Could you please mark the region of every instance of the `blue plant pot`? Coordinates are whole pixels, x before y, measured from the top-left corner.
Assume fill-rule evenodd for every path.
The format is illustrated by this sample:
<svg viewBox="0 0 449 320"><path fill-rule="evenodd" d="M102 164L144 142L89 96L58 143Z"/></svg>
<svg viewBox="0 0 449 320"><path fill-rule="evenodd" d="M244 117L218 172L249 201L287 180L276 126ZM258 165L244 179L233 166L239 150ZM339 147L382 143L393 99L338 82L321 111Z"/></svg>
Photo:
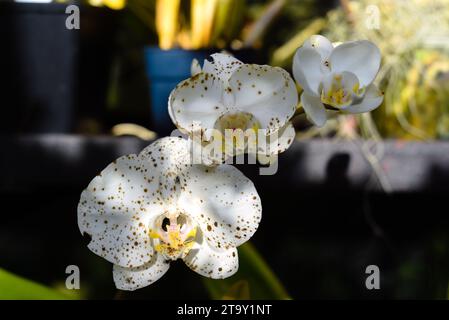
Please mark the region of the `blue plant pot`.
<svg viewBox="0 0 449 320"><path fill-rule="evenodd" d="M156 47L147 47L144 52L146 68L146 72L149 82L151 106L151 112L153 127L151 128L160 135L169 135L175 127L170 118L168 112L168 99L171 92L179 82L190 77L190 72L192 60L196 59L201 62L209 56L212 52L207 50L189 51L180 49L162 50Z"/></svg>

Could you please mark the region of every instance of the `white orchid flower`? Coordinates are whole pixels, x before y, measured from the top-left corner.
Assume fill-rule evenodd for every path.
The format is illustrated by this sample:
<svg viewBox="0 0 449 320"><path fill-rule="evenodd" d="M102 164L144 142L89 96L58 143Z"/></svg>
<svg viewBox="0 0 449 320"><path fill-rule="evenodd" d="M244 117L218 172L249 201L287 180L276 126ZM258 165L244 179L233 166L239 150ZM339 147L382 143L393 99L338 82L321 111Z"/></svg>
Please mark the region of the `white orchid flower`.
<svg viewBox="0 0 449 320"><path fill-rule="evenodd" d="M206 144L212 140L215 133L219 132L223 138L228 130L233 131L237 129L247 132L253 130L258 136L258 144L262 143L260 133L263 133L264 143L268 148L250 148L246 145L235 147L243 152L272 156L282 152L290 146L294 139L295 131L290 121L296 110L298 102L298 96L294 81L286 71L280 68L264 65L246 64L227 54L212 54L212 62L206 60L202 68L196 60L192 65L192 77L180 83L171 93L168 107L171 118L180 131L190 136L199 131L202 135L202 139ZM222 160L240 153L231 147ZM229 145L227 140L224 145Z"/></svg>
<svg viewBox="0 0 449 320"><path fill-rule="evenodd" d="M301 103L309 119L316 125L320 127L324 125L327 119L326 108L352 114L368 112L378 107L383 102L383 95L373 83L380 66L381 56L378 47L373 43L366 40L347 42L334 46L328 39L320 35L314 35L308 40L296 52L293 63L293 75L304 91L301 96Z"/></svg>
<svg viewBox="0 0 449 320"><path fill-rule="evenodd" d="M149 285L162 277L169 268L169 262L181 258L191 269L204 276L219 279L233 275L238 270L238 257L236 247L244 243L255 233L261 218L261 202L253 183L237 169L229 165L221 165L214 168L190 164L189 141L178 138L163 138L150 145L138 155L129 155L121 157L109 165L96 177L82 193L78 208L78 222L81 232L90 236L89 249L114 264L113 276L117 289L134 290Z"/></svg>

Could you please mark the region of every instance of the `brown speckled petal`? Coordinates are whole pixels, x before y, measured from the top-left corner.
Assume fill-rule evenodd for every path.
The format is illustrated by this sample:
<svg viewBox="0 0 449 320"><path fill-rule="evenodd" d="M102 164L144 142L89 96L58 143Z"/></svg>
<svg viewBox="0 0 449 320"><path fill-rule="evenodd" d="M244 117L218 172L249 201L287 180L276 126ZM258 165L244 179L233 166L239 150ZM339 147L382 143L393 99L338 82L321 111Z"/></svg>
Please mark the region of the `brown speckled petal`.
<svg viewBox="0 0 449 320"><path fill-rule="evenodd" d="M148 262L153 257L153 251L148 234L148 227L156 217L164 212L169 201L177 199L177 190L173 189L175 178L185 167L181 160L188 154L184 147L187 142L178 138L164 138L154 143L145 149L138 156L134 155L123 156L112 163L90 182L88 187L83 191L78 207L78 224L81 232L87 234L92 238L88 246L93 252L113 263L125 267L136 267ZM185 150L183 154L180 150Z"/></svg>
<svg viewBox="0 0 449 320"><path fill-rule="evenodd" d="M156 253L151 260L145 264L139 267L131 268L125 268L114 264L113 271L113 278L117 289L131 291L145 287L153 283L162 277L168 270L170 265L169 262L164 259L162 255Z"/></svg>
<svg viewBox="0 0 449 320"><path fill-rule="evenodd" d="M269 133L273 132L284 126L288 122L295 112L298 102L298 95L294 81L288 73L281 68L264 65L247 65L245 64L236 70L231 77L229 81L235 100L235 106L239 111L246 112L253 115L260 123L262 129L267 129Z"/></svg>
<svg viewBox="0 0 449 320"><path fill-rule="evenodd" d="M184 261L189 268L201 275L207 277L214 279L223 279L231 276L237 272L239 265L237 248L231 247L226 250L217 250L212 247L205 241L200 244L196 244L190 251L184 259Z"/></svg>
<svg viewBox="0 0 449 320"><path fill-rule="evenodd" d="M118 159L99 174L82 193L78 208L78 224L81 232L90 235L91 241L88 246L90 250L115 264L128 267L141 265L150 260L154 253L147 235L147 227L154 217L162 212L163 208L158 203L154 203L154 195L158 187L157 181L144 171L149 169L143 160L135 155L128 155Z"/></svg>
<svg viewBox="0 0 449 320"><path fill-rule="evenodd" d="M164 206L175 204L179 195L178 183L179 179L185 180L184 177L186 171L191 165L190 145L188 140L176 137L166 137L156 141L142 151L139 155L141 158L145 159L146 163L153 172L158 174L153 176L157 179L159 184L158 195L161 201Z"/></svg>
<svg viewBox="0 0 449 320"><path fill-rule="evenodd" d="M179 129L185 133L191 133L195 127L205 129L213 127L219 116L227 111L224 105L224 83L214 75L203 72L180 83L172 92L169 98L169 102L168 107L171 118L174 123Z"/></svg>
<svg viewBox="0 0 449 320"><path fill-rule="evenodd" d="M252 182L237 169L229 165L223 165L216 167L198 166L191 167L185 187L180 196L178 204L199 226L207 242L216 249L225 250L238 246L247 241L257 230L261 217L262 210L260 198Z"/></svg>
<svg viewBox="0 0 449 320"><path fill-rule="evenodd" d="M270 158L271 156L275 156L287 150L293 142L295 138L296 133L294 128L291 122L288 122L285 126L280 129L267 137L266 147L265 150L261 150L258 154L259 159L263 159L266 157ZM267 161L263 161L260 163L267 163Z"/></svg>
<svg viewBox="0 0 449 320"><path fill-rule="evenodd" d="M203 72L209 73L214 75L226 83L237 68L241 66L243 63L231 55L227 54L220 53L216 53L211 55L213 61L211 62L205 60L203 68Z"/></svg>

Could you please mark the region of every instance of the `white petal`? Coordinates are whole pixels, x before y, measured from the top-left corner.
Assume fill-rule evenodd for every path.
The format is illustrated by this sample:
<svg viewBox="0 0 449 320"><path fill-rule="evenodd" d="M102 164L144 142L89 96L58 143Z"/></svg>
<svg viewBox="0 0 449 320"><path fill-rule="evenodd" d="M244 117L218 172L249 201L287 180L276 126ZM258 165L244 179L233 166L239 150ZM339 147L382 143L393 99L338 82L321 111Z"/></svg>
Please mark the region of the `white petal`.
<svg viewBox="0 0 449 320"><path fill-rule="evenodd" d="M260 152L257 156L257 158L258 162L262 165L267 165L275 163L278 159L278 155L268 155L261 153Z"/></svg>
<svg viewBox="0 0 449 320"><path fill-rule="evenodd" d="M360 41L346 42L336 47L331 54L329 59L332 72L339 72L348 71L354 73L359 79L361 87L368 86L374 79L379 70L381 58L380 50L378 48L374 43L366 40L362 40Z"/></svg>
<svg viewBox="0 0 449 320"><path fill-rule="evenodd" d="M345 112L355 114L359 113L363 113L371 111L375 109L382 104L383 100L383 94L379 91L375 85L371 84L366 91L366 93L363 99L360 103L356 104L350 106L344 110Z"/></svg>
<svg viewBox="0 0 449 320"><path fill-rule="evenodd" d="M194 76L202 72L201 66L200 65L197 59L193 59L192 61L191 68L191 76Z"/></svg>
<svg viewBox="0 0 449 320"><path fill-rule="evenodd" d="M192 248L184 259L184 261L189 268L203 276L215 279L223 279L231 276L237 272L239 264L238 261L238 253L236 247L231 247L226 250L217 250L213 248L203 239L202 243Z"/></svg>
<svg viewBox="0 0 449 320"><path fill-rule="evenodd" d="M178 137L165 137L157 140L142 150L139 155L142 159L146 159L150 164L150 167L154 170L158 170L161 176L173 176L179 174L179 172L183 170L186 164L190 164L190 151L189 147L190 143L185 139Z"/></svg>
<svg viewBox="0 0 449 320"><path fill-rule="evenodd" d="M147 162L135 155L130 155L119 158L111 164L96 177L83 192L78 207L78 224L81 232L87 234L92 238L88 246L90 250L111 262L126 267L139 266L149 261L154 254L147 233L149 225L157 215L163 212L163 208L159 204L154 202L153 195L159 187L156 179L151 180L151 176L147 170L151 170Z"/></svg>
<svg viewBox="0 0 449 320"><path fill-rule="evenodd" d="M248 240L257 230L261 217L261 201L253 183L234 167L229 165L221 165L217 167L207 167L198 165L190 168L184 187L179 199L178 206L184 209L189 216L198 224L207 242L214 247L221 250L237 246Z"/></svg>
<svg viewBox="0 0 449 320"><path fill-rule="evenodd" d="M323 63L327 58L328 58L334 47L332 43L325 37L321 35L314 35L304 42L303 47L316 50L320 55Z"/></svg>
<svg viewBox="0 0 449 320"><path fill-rule="evenodd" d="M192 133L192 126L202 129L212 128L219 116L226 111L223 99L224 94L222 81L218 80L216 76L203 72L180 83L172 92L169 98L169 113L176 126L185 132Z"/></svg>
<svg viewBox="0 0 449 320"><path fill-rule="evenodd" d="M262 65L251 65L245 64L236 70L229 80L230 87L235 98L235 107L240 111L254 115L261 125L261 128L266 129L268 133L273 132L284 126L290 119L293 115L296 109L298 101L298 95L294 81L288 73L281 68Z"/></svg>
<svg viewBox="0 0 449 320"><path fill-rule="evenodd" d="M325 108L321 102L320 97L311 96L305 92L301 96L301 102L305 112L308 118L318 127L323 127L327 119Z"/></svg>
<svg viewBox="0 0 449 320"><path fill-rule="evenodd" d="M150 175L152 180L156 180L158 182L159 186L157 193L164 205L174 204L177 200L180 190L176 190L177 179L185 174L186 167L191 164L190 142L188 140L176 137L167 137L157 140L149 146L142 150L139 156L145 160L152 172Z"/></svg>
<svg viewBox="0 0 449 320"><path fill-rule="evenodd" d="M114 264L113 271L113 278L117 289L131 291L145 287L153 283L162 277L166 273L170 266L169 262L164 259L162 255L156 253L151 260L145 264L141 266L132 268L125 268Z"/></svg>
<svg viewBox="0 0 449 320"><path fill-rule="evenodd" d="M156 141L141 152L138 156L134 155L123 156L112 163L90 182L88 187L83 191L78 207L78 224L81 232L87 234L92 238L88 246L93 252L113 263L125 267L137 267L149 261L153 255L153 249L149 240L148 229L156 217L164 212L167 204L171 200L177 200L177 190L172 189L176 182L174 176L181 175L188 157L187 141L177 138L165 138Z"/></svg>
<svg viewBox="0 0 449 320"><path fill-rule="evenodd" d="M291 122L288 123L276 133L277 137L277 141L272 139L270 139L270 149L274 151L276 152L271 154L281 153L287 150L293 142L295 138L296 134L296 132Z"/></svg>
<svg viewBox="0 0 449 320"><path fill-rule="evenodd" d="M271 161L271 159L265 159L268 157L274 156L283 152L288 149L293 142L295 138L296 134L295 130L291 122L288 122L285 126L268 136L267 139L266 146L261 146L265 142L258 141L259 147L265 150L258 150L258 158L261 163L267 163L267 161Z"/></svg>
<svg viewBox="0 0 449 320"><path fill-rule="evenodd" d="M316 50L308 48L301 47L297 51L294 57L293 62L293 74L295 79L302 88L306 92L310 95L319 95L319 89L324 73L322 69L322 62L320 54Z"/></svg>
<svg viewBox="0 0 449 320"><path fill-rule="evenodd" d="M211 62L205 60L203 68L203 72L212 74L216 76L216 77L224 82L227 82L236 69L242 65L242 62L231 55L227 54L220 53L216 53L211 55L213 61Z"/></svg>

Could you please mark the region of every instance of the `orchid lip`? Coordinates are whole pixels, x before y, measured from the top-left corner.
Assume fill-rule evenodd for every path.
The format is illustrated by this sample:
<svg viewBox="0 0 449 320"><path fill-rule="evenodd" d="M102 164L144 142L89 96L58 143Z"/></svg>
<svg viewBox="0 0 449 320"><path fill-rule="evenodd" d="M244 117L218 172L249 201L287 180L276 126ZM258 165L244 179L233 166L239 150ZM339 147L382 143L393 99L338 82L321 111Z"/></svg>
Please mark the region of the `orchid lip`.
<svg viewBox="0 0 449 320"><path fill-rule="evenodd" d="M254 129L258 129L260 126L259 122L255 118L252 114L245 112L236 111L238 112L229 112L222 115L216 122L215 127L223 132L228 129L233 130L242 129L240 130Z"/></svg>
<svg viewBox="0 0 449 320"><path fill-rule="evenodd" d="M185 257L193 246L196 235L196 226L188 216L183 213L175 212L175 213L167 211L167 212L160 216L156 219L154 229L150 229L149 234L154 243L154 247L156 251L164 256L168 260L176 260Z"/></svg>

